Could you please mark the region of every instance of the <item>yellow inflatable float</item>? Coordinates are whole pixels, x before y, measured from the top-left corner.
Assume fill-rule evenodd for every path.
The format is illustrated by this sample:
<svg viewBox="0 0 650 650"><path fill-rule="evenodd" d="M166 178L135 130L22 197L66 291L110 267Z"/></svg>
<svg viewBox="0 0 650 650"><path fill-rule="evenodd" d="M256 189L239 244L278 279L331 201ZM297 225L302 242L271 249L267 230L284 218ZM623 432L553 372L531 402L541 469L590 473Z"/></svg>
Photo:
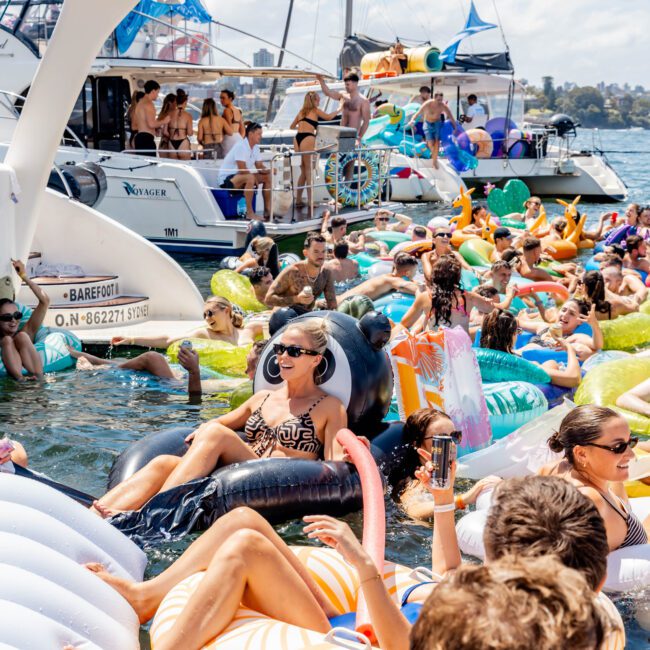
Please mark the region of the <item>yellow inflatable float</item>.
<svg viewBox="0 0 650 650"><path fill-rule="evenodd" d="M639 349L650 345L650 314L642 312L621 316L613 320L603 321L600 324L604 339L603 350L620 350L627 351Z"/></svg>
<svg viewBox="0 0 650 650"><path fill-rule="evenodd" d="M246 377L246 358L252 346L251 344L239 346L223 341L198 338L191 338L192 348L198 353L200 364L228 377L241 378ZM167 348L167 355L172 363L178 363L178 351L182 341L176 341Z"/></svg>
<svg viewBox="0 0 650 650"><path fill-rule="evenodd" d="M407 62L406 73L419 72L427 72L438 71L442 69L442 63L440 60L440 52L438 48L427 46L412 48L405 48L404 53L407 58ZM360 64L361 71L364 76L371 76L376 73L382 59L391 55L391 51L381 51L364 54Z"/></svg>
<svg viewBox="0 0 650 650"><path fill-rule="evenodd" d="M247 312L255 312L266 311L268 308L257 300L252 286L248 278L232 270L223 269L218 271L212 276L210 286L213 295L223 297L227 299L233 304L238 306L243 310Z"/></svg>
<svg viewBox="0 0 650 650"><path fill-rule="evenodd" d="M241 606L229 626L214 639L204 646L203 650L298 650L306 649L333 650L341 648L341 644L332 642L332 630L327 635L272 619L253 610ZM342 559L341 555L332 549L317 547L291 547L293 551L312 575L339 614L344 614L355 611L360 586L357 572ZM160 638L172 625L203 578L202 572L187 578L170 591L162 602L154 618L150 631L152 650ZM392 597L398 604L408 588L422 581L412 570L386 561L383 572L383 581Z"/></svg>
<svg viewBox="0 0 650 650"><path fill-rule="evenodd" d="M645 436L650 436L650 418L616 406L616 401L620 395L634 387L650 377L650 358L630 357L604 363L595 367L586 374L575 394L575 403L580 405L591 403L612 408L623 415L628 422L633 433Z"/></svg>

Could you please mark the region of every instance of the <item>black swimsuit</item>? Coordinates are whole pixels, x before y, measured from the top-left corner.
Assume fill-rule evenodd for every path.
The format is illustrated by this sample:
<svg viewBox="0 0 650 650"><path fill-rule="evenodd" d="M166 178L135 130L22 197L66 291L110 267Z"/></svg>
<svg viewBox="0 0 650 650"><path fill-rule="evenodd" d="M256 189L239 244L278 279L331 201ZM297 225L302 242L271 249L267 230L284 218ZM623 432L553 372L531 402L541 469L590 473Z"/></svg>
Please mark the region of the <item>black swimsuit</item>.
<svg viewBox="0 0 650 650"><path fill-rule="evenodd" d="M134 149L142 155L156 157L157 155L155 139L153 135L147 132L136 132L133 138Z"/></svg>
<svg viewBox="0 0 650 650"><path fill-rule="evenodd" d="M296 134L296 142L299 147L304 139L308 137L315 137L318 129L318 121L307 118L304 118L299 121L305 122L313 127L316 130L312 133L305 132Z"/></svg>
<svg viewBox="0 0 650 650"><path fill-rule="evenodd" d="M267 395L260 406L256 409L248 419L244 429L247 441L256 455L260 457L271 455L277 445L305 453L313 454L322 459L324 446L317 435L314 423L311 417L311 412L326 396L322 396L304 413L298 416L294 416L274 427L268 426L261 411L269 395Z"/></svg>

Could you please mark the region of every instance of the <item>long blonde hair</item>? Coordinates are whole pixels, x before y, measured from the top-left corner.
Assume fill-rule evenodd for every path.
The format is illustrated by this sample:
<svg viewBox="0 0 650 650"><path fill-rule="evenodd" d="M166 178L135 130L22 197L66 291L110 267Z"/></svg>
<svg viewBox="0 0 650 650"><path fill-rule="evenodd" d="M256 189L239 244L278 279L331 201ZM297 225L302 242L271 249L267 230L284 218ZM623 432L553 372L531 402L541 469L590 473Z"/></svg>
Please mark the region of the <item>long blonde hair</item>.
<svg viewBox="0 0 650 650"><path fill-rule="evenodd" d="M310 91L306 93L304 98L303 105L298 114L299 118L304 118L308 115L310 111L316 109L316 98L318 98L318 93L315 91Z"/></svg>
<svg viewBox="0 0 650 650"><path fill-rule="evenodd" d="M220 304L226 307L229 311L232 324L237 329L242 328L244 320L243 315L237 311L234 310L232 304L229 300L222 296L212 295L205 300L205 305L214 304Z"/></svg>
<svg viewBox="0 0 650 650"><path fill-rule="evenodd" d="M324 354L327 348L328 336L330 329L327 318L315 317L293 323L289 323L286 330L296 330L310 338L312 349L322 355ZM317 365L314 370L314 383L318 386L321 382L321 376Z"/></svg>
<svg viewBox="0 0 650 650"><path fill-rule="evenodd" d="M259 255L265 254L267 256L275 242L271 237L259 236L252 239L251 244L251 248Z"/></svg>

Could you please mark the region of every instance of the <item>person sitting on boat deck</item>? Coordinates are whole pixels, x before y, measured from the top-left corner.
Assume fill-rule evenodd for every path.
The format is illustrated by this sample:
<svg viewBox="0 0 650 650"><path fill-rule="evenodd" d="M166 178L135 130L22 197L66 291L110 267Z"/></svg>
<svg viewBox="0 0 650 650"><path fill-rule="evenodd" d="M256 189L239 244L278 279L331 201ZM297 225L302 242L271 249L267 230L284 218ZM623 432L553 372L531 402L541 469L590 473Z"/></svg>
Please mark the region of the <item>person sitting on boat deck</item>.
<svg viewBox="0 0 650 650"><path fill-rule="evenodd" d="M135 108L139 101L143 98L145 93L142 91L134 91L131 97L131 102L126 113L125 118L129 131L129 138L128 142L129 148L133 149L134 147L133 140L138 131L136 118L135 115Z"/></svg>
<svg viewBox="0 0 650 650"><path fill-rule="evenodd" d="M485 206L476 203L471 210L471 223L463 228L461 232L468 234L474 234L480 237L482 234L485 227L485 222L488 216Z"/></svg>
<svg viewBox="0 0 650 650"><path fill-rule="evenodd" d="M451 230L447 225L436 228L433 238L433 249L428 253L423 254L421 258L423 273L426 279L430 280L433 266L439 259L445 256L451 255L456 258L463 268L473 273L474 271L467 261L456 251L454 251L451 245Z"/></svg>
<svg viewBox="0 0 650 650"><path fill-rule="evenodd" d="M571 344L579 360L583 361L602 349L604 343L602 334L596 314L596 306L584 300L573 298L564 303L558 312L557 321L550 323L530 318L524 313L518 314L518 324L524 330L535 334L526 347L527 348L531 346L549 348L557 348L564 347L558 343L560 339ZM586 322L591 328L593 334L576 333L577 328ZM542 311L542 318L546 315Z"/></svg>
<svg viewBox="0 0 650 650"><path fill-rule="evenodd" d="M161 120L156 119L156 111L154 103L157 99L160 91L160 85L154 80L148 80L144 85L145 96L136 104L134 115L137 126L137 132L133 139L134 148L139 155L157 157L157 152L155 138L156 130L168 124L171 119L169 115Z"/></svg>
<svg viewBox="0 0 650 650"><path fill-rule="evenodd" d="M484 128L487 121L487 115L483 106L479 103L476 95L472 93L467 96L467 102L468 106L465 112L461 117L461 121L465 124L471 124L470 128Z"/></svg>
<svg viewBox="0 0 650 650"><path fill-rule="evenodd" d="M308 91L304 98L303 105L291 124L289 128L296 131L294 142L294 151L299 153L300 169L300 174L298 178L294 206L298 208L305 206L312 206L313 183L312 178L312 171L317 157L314 153L316 148L316 137L320 120L329 121L333 119L341 112L342 104L332 113L326 113L319 108L320 100L320 94L315 91ZM307 204L303 203L303 193L306 188Z"/></svg>
<svg viewBox="0 0 650 650"><path fill-rule="evenodd" d="M628 423L620 414L609 408L592 404L587 404L572 409L563 420L558 431L550 437L548 443L551 450L557 453L564 453L564 458L546 466L539 472L543 475L563 477L574 485L595 504L605 523L610 551L638 544L647 544L650 530L650 515L643 522L631 511L624 484L629 478L629 464L635 457L633 450L639 439L631 436Z"/></svg>
<svg viewBox="0 0 650 650"><path fill-rule="evenodd" d="M650 417L650 378L641 382L631 389L621 394L616 401L616 406L638 413L645 416Z"/></svg>
<svg viewBox="0 0 650 650"><path fill-rule="evenodd" d="M445 119L449 119L455 131L457 124L449 108L444 101L444 96L443 92L435 91L433 98L423 103L416 113L411 118L406 127L413 127L418 118L423 115L423 127L426 143L431 153L432 164L435 169L438 169L438 156L440 144L440 135L442 126Z"/></svg>
<svg viewBox="0 0 650 650"><path fill-rule="evenodd" d="M385 72L389 72L394 74L395 77L405 73L408 65L408 58L404 51L404 47L402 43L397 40L389 49L388 53L380 58L376 68L376 73Z"/></svg>
<svg viewBox="0 0 650 650"><path fill-rule="evenodd" d="M347 282L359 277L359 265L357 261L348 258L349 250L349 244L345 241L340 241L334 245L333 250L334 258L325 262L323 267L331 272L335 283Z"/></svg>
<svg viewBox="0 0 650 650"><path fill-rule="evenodd" d="M258 186L262 186L262 191L264 203L264 221L269 219L271 203L270 190L270 170L264 166L259 146L262 138L262 126L254 121L246 125L246 136L233 147L226 156L220 169L219 178L219 187L239 192L243 191L247 209L246 218L255 220L257 216L253 209L253 196Z"/></svg>
<svg viewBox="0 0 650 650"><path fill-rule="evenodd" d="M239 259L240 264L234 270L239 273L262 266L267 267L275 279L280 271L278 260L278 248L276 243L271 237L265 236L257 236L252 239L247 249Z"/></svg>
<svg viewBox="0 0 650 650"><path fill-rule="evenodd" d="M522 331L515 316L510 312L498 308L485 315L481 329L480 347L499 351L519 356L519 352L514 349L518 336ZM581 371L578 359L573 345L560 335L556 339L558 349L566 349L567 353L566 367L562 369L556 361L550 360L540 364L548 374L553 385L571 388L579 386L581 376Z"/></svg>
<svg viewBox="0 0 650 650"><path fill-rule="evenodd" d="M262 304L266 305L266 297L274 279L268 267L264 266L258 266L258 267L251 269L248 276L254 291L256 299Z"/></svg>
<svg viewBox="0 0 650 650"><path fill-rule="evenodd" d="M448 255L441 258L433 265L431 278L427 283L427 289L416 294L416 299L400 322L393 330L394 335L403 329L415 328L416 332L426 329L436 329L441 326L449 327L460 326L469 334L470 314L473 308L485 313L491 312L495 306L493 302L484 298L475 292L464 290L461 285L461 265L455 257ZM496 306L508 309L517 292L514 286L507 287L505 300Z"/></svg>
<svg viewBox="0 0 650 650"><path fill-rule="evenodd" d="M27 323L20 329L20 325L23 315L14 300L7 298L0 299L0 355L8 376L19 382L25 381L22 371L26 371L28 375L39 379L43 377L43 362L34 345L34 341L36 334L42 325L50 303L50 299L43 289L28 277L23 262L19 260L11 260L12 266L19 277L29 288L38 301L37 305L33 310Z"/></svg>
<svg viewBox="0 0 650 650"><path fill-rule="evenodd" d="M631 235L626 238L626 253L624 259L624 264L625 268L637 271L641 271L647 274L650 274L650 262L647 257L647 245L645 240L639 235Z"/></svg>
<svg viewBox="0 0 650 650"><path fill-rule="evenodd" d="M338 399L322 391L318 386L319 377L318 368L327 347L328 326L325 319L314 318L290 324L274 346L280 375L284 382L278 390L264 390L255 394L240 407L201 426L185 440L192 443L187 453L181 458L174 456L160 456L102 497L95 505L95 509L103 515L110 515L117 511L139 509L156 494L200 477L205 477L218 466L272 456L310 459L341 460L345 454L335 438L337 432L348 424L345 407ZM247 434L245 443L236 432L241 429Z"/></svg>
<svg viewBox="0 0 650 650"><path fill-rule="evenodd" d="M350 72L344 76L344 80L345 91L334 91L329 88L320 74L316 77L320 84L322 91L326 96L338 101L343 101L342 111L342 116L340 126L354 128L357 133L357 143L360 143L369 125L370 117L370 105L369 100L360 93L358 88L359 80L359 76L355 72Z"/></svg>
<svg viewBox="0 0 650 650"><path fill-rule="evenodd" d="M373 226L363 230L364 235L368 241L373 241L372 236L374 232L383 232L388 231L405 233L412 224L412 219L406 215L389 210L385 208L381 208L376 211L373 217ZM396 219L391 224L391 218Z"/></svg>
<svg viewBox="0 0 650 650"><path fill-rule="evenodd" d="M203 159L222 159L226 156L223 145L224 135L233 135L233 129L229 123L219 113L214 99L209 97L203 101L201 116L198 123L198 128L197 141L202 146L203 152Z"/></svg>
<svg viewBox="0 0 650 650"><path fill-rule="evenodd" d="M333 275L330 270L324 267L326 240L319 232L309 232L305 240L303 251L304 261L297 262L282 270L269 289L264 303L272 307L291 307L299 314L303 314L314 309L317 297L323 292L327 309L335 310L337 306Z"/></svg>
<svg viewBox="0 0 650 650"><path fill-rule="evenodd" d="M364 295L374 301L392 292L399 292L414 295L418 292L418 285L413 280L418 270L418 260L413 256L404 252L399 252L393 260L393 268L391 272L368 279L338 296L339 305L348 298L359 295Z"/></svg>
<svg viewBox="0 0 650 650"><path fill-rule="evenodd" d="M158 148L158 155L163 158L171 158L172 156L167 153L171 147L170 143L169 122L161 127L157 131L160 137ZM163 100L162 107L157 117L157 121L162 121L169 116L170 120L176 109L176 95L173 93L168 93Z"/></svg>
<svg viewBox="0 0 650 650"><path fill-rule="evenodd" d="M583 296L589 300L596 307L596 317L600 320L612 320L619 316L638 311L639 305L635 298L623 297L611 291L607 288L603 274L599 271L587 271L577 281L577 286L576 295Z"/></svg>
<svg viewBox="0 0 650 650"><path fill-rule="evenodd" d="M649 290L638 275L634 273L624 274L621 267L615 263L605 262L601 267L601 272L606 286L606 290L620 297L629 298L630 302L629 306L632 311L637 311L638 307L647 299ZM633 300L635 305L631 304Z"/></svg>

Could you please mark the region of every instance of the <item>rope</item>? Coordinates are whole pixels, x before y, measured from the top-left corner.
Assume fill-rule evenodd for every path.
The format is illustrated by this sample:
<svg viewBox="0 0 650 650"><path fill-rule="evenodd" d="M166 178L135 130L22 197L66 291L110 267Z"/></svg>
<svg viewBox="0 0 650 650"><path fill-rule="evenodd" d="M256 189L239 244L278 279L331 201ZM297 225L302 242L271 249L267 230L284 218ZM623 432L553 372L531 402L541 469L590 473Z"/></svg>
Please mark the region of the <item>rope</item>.
<svg viewBox="0 0 650 650"><path fill-rule="evenodd" d="M318 0L316 10L315 20L314 27L314 37L312 43L311 57L311 61L314 60L316 40L316 36L318 32L319 13L320 5L320 0Z"/></svg>

